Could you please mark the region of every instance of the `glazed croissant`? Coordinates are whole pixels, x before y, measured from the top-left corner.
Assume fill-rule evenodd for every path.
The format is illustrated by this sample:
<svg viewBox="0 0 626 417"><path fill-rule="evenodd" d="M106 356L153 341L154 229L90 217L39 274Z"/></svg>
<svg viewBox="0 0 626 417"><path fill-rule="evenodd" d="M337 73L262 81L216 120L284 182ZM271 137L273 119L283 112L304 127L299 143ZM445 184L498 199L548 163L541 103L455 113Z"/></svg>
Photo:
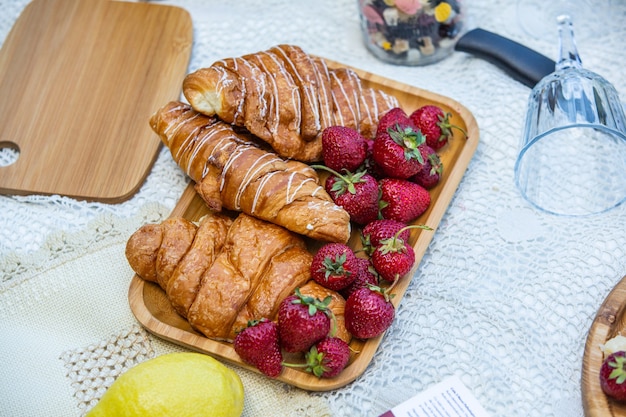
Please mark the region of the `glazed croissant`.
<svg viewBox="0 0 626 417"><path fill-rule="evenodd" d="M397 99L380 90L365 87L356 73L346 68L330 69L324 60L310 56L294 45L279 45L268 50L240 57L224 59L187 75L183 82L183 94L195 110L210 116L216 115L226 122L242 127L266 142L282 157L308 162L319 161L322 155L321 132L327 127L334 125L349 126L359 131L366 137L373 138L379 118L388 110L399 105Z"/></svg>
<svg viewBox="0 0 626 417"><path fill-rule="evenodd" d="M170 102L154 114L150 121L151 126L170 150L173 158L179 165L196 183L196 190L212 210L219 211L223 208L246 213L250 215L282 226L294 232L323 241L346 242L350 235L350 218L347 212L336 205L320 184L316 172L306 164L291 160L287 161L259 147L248 137L235 131L231 126L213 117L209 117L196 112L188 105L181 102Z"/></svg>
<svg viewBox="0 0 626 417"><path fill-rule="evenodd" d="M180 217L170 218L159 224L144 225L129 238L126 248L126 256L131 267L141 278L158 283L177 312L188 320L192 327L210 338L218 340L232 340L238 331L245 327L249 320L265 318L275 319L280 302L298 287L302 287L302 293L320 298L330 295L334 298L331 307L338 317L338 336L350 340L343 324L343 309L345 301L339 294L321 287L309 279L312 257L301 237L279 226L242 214L234 220L220 214L212 213L201 218L198 225Z"/></svg>

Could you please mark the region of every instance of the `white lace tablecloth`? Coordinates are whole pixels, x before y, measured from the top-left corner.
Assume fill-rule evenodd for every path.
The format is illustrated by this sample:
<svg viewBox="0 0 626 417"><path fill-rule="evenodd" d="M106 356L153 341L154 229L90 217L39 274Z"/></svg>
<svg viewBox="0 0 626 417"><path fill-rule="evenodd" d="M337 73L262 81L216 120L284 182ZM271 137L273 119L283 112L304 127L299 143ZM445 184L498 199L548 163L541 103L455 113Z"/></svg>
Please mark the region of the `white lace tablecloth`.
<svg viewBox="0 0 626 417"><path fill-rule="evenodd" d="M195 29L190 72L226 56L236 56L284 43L299 44L305 51L451 97L465 105L476 117L481 133L480 144L398 310L397 317L366 372L347 387L324 393L308 393L234 367L246 384L246 416L375 416L453 374L458 375L492 416L583 416L580 385L584 341L597 309L613 286L626 274L626 204L604 214L581 219L550 216L536 210L523 200L513 184L513 168L529 90L489 63L461 52L428 67L398 67L379 62L368 53L361 42L356 0L238 0L181 0L172 2L190 11ZM88 409L121 371L144 359L181 348L151 336L138 326L128 307L127 290L132 274L122 253L128 236L142 224L166 218L188 182L164 149L143 186L131 200L115 205L82 202L59 196L0 196L0 416L78 416ZM605 76L626 98L626 59L622 42L626 35L624 2L613 0L612 20L603 21L597 34L578 37L584 66ZM553 58L556 53L556 39L537 39L520 29L513 0L467 0L471 24L517 40ZM0 42L4 40L27 0L0 0ZM0 166L8 156L0 152Z"/></svg>

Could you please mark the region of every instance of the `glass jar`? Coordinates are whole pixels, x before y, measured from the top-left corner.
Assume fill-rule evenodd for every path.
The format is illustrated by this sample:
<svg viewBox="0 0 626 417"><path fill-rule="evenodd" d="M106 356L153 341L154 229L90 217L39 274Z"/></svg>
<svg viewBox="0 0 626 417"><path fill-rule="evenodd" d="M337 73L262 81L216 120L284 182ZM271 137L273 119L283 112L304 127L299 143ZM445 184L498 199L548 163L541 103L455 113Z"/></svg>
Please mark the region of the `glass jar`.
<svg viewBox="0 0 626 417"><path fill-rule="evenodd" d="M366 46L371 53L383 61L400 65L425 65L439 61L452 53L456 42L465 31L465 7L462 0L357 0L358 4L364 41Z"/></svg>

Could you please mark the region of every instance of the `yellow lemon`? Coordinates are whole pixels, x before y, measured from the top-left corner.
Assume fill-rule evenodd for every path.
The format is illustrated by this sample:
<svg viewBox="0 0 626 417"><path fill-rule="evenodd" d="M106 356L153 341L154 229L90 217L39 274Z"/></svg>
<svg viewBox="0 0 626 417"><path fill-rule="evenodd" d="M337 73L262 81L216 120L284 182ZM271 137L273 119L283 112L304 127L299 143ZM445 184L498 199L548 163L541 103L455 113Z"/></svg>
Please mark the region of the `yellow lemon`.
<svg viewBox="0 0 626 417"><path fill-rule="evenodd" d="M185 352L162 355L137 365L120 375L86 417L162 417L166 416L189 417L205 416L220 417L239 417L243 411L244 395L242 382L237 374L210 356L197 353Z"/></svg>

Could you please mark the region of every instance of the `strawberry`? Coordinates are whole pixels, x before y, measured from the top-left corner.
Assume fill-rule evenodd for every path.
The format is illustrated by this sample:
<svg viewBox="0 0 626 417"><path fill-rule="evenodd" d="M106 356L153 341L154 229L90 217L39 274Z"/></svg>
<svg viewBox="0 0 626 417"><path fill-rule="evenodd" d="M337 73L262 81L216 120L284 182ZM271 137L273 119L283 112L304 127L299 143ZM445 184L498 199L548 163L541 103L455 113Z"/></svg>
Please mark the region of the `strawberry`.
<svg viewBox="0 0 626 417"><path fill-rule="evenodd" d="M374 161L385 176L396 178L406 179L416 174L420 169L424 161L418 148L425 140L424 136L418 131L410 127L404 127L396 125L387 129L387 133L383 133L377 136L374 144L372 156Z"/></svg>
<svg viewBox="0 0 626 417"><path fill-rule="evenodd" d="M323 130L322 135L322 157L325 165L334 170L339 171L345 170L350 171L354 171L363 164L366 156L366 147L365 138L357 131L351 128L342 126L330 126Z"/></svg>
<svg viewBox="0 0 626 417"><path fill-rule="evenodd" d="M357 258L357 262L358 268L355 280L351 284L338 292L346 299L348 298L351 293L358 289L366 286L369 284L374 285L378 285L378 275L376 272L369 259L361 258Z"/></svg>
<svg viewBox="0 0 626 417"><path fill-rule="evenodd" d="M415 262L415 254L413 248L408 244L408 240L400 237L410 229L417 229L432 230L430 227L422 225L410 225L400 229L392 236L388 238L380 240L372 254L371 258L372 264L381 278L387 281L395 283L410 271Z"/></svg>
<svg viewBox="0 0 626 417"><path fill-rule="evenodd" d="M420 145L420 150L424 159L424 163L420 171L409 179L412 181L422 186L427 189L430 189L439 183L443 170L443 165L436 151L426 144Z"/></svg>
<svg viewBox="0 0 626 417"><path fill-rule="evenodd" d="M260 319L262 320L249 322L247 327L236 335L233 345L236 352L244 362L256 367L259 371L268 376L273 378L278 376L282 370L282 361L283 359L279 343L278 327L276 323L265 319Z"/></svg>
<svg viewBox="0 0 626 417"><path fill-rule="evenodd" d="M368 224L361 230L361 241L365 252L371 256L377 246L379 246L381 241L393 237L399 231L404 228L405 228L406 224L402 222L391 219L379 219ZM405 229L398 238L402 239L404 242L408 242L410 231L409 229Z"/></svg>
<svg viewBox="0 0 626 417"><path fill-rule="evenodd" d="M604 360L600 369L600 382L601 388L606 395L618 401L626 401L626 352L622 351L617 351L607 356Z"/></svg>
<svg viewBox="0 0 626 417"><path fill-rule="evenodd" d="M419 129L426 138L426 143L435 150L439 150L448 143L449 139L453 137L452 129L459 129L467 138L467 133L461 128L450 123L451 112L445 113L440 107L433 105L426 105L419 108L412 113L409 118L416 128Z"/></svg>
<svg viewBox="0 0 626 417"><path fill-rule="evenodd" d="M348 364L350 357L350 349L348 344L340 338L334 337L327 337L322 340L312 347L307 353L305 357L307 364L306 370L321 378L330 378L338 375Z"/></svg>
<svg viewBox="0 0 626 417"><path fill-rule="evenodd" d="M395 282L408 273L415 263L415 254L413 248L395 237L389 239L375 250L372 256L372 263L375 269L381 278L390 282Z"/></svg>
<svg viewBox="0 0 626 417"><path fill-rule="evenodd" d="M381 334L389 328L395 317L395 309L387 292L379 287L373 286L369 286L357 290L350 295L346 301L344 315L346 328L355 338L362 339L366 339L375 337Z"/></svg>
<svg viewBox="0 0 626 417"><path fill-rule="evenodd" d="M387 133L389 128L396 127L394 126L398 125L403 128L411 126L411 127L415 127L406 113L402 108L397 107L391 109L384 114L379 120L377 128L376 137L384 133Z"/></svg>
<svg viewBox="0 0 626 417"><path fill-rule="evenodd" d="M334 291L338 291L350 285L357 277L359 268L357 259L352 249L344 243L327 243L320 248L314 256L310 267L311 273L311 277L319 284Z"/></svg>
<svg viewBox="0 0 626 417"><path fill-rule="evenodd" d="M287 297L280 304L278 312L278 326L279 338L281 346L286 352L305 352L313 345L328 335L331 329L331 312L328 306L332 299L330 296L322 301L316 298L302 295L297 288L294 294Z"/></svg>
<svg viewBox="0 0 626 417"><path fill-rule="evenodd" d="M423 187L415 183L406 180L390 178L385 178L378 182L381 192L379 206L382 217L386 219L393 219L404 223L408 223L415 219L425 212L428 208L431 200L429 192Z"/></svg>
<svg viewBox="0 0 626 417"><path fill-rule="evenodd" d="M366 139L366 157L363 166L366 171L372 176L377 179L380 179L384 177L384 175L382 171L377 165L373 158L373 151L375 140L370 139Z"/></svg>
<svg viewBox="0 0 626 417"><path fill-rule="evenodd" d="M378 203L379 193L377 180L365 171L360 171L354 174L345 170L343 175L327 167L318 165L311 166L318 169L323 169L332 173L326 180L325 185L326 190L336 204L342 207L350 216L351 220L360 225L366 224L374 220L378 217Z"/></svg>

